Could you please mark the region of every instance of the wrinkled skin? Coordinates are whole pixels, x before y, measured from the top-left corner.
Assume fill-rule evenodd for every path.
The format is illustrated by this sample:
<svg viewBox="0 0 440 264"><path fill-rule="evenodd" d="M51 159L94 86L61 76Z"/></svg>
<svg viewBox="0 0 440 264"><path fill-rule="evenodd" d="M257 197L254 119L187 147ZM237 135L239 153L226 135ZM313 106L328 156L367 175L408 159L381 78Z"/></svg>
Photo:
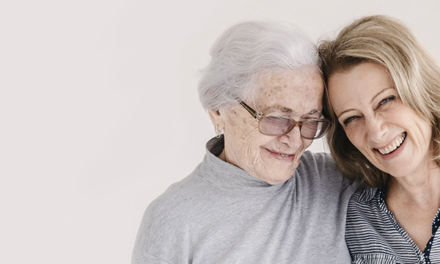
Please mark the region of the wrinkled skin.
<svg viewBox="0 0 440 264"><path fill-rule="evenodd" d="M365 62L346 72L336 74L330 77L328 82L330 100L340 123L343 127L350 141L373 165L395 177L411 179L417 179L421 175L427 175L431 169L437 167L432 158L431 148L432 134L432 127L429 121L417 114L414 110L403 104L386 69L380 65L372 62ZM405 142L393 152L386 155L381 154L379 150L389 147L404 134L406 134Z"/></svg>
<svg viewBox="0 0 440 264"><path fill-rule="evenodd" d="M373 165L392 176L388 185L385 199L388 210L392 212L396 220L422 252L432 235L432 222L440 205L440 169L433 158L432 147L432 127L430 122L402 102L392 80L384 67L376 63L370 62L364 62L342 73L336 73L330 77L328 83L330 100L339 122L343 127L349 140ZM404 142L395 144L396 140L405 136Z"/></svg>
<svg viewBox="0 0 440 264"><path fill-rule="evenodd" d="M312 140L302 138L298 126L284 136L269 136L261 134L258 129L258 123L241 105L237 104L230 108L210 112L210 116L214 126L224 130L225 142L225 148L219 158L244 170L254 177L273 185L284 182L292 176L299 164L301 155L312 142ZM247 103L261 114L273 113L299 120L314 118L319 118L322 109L323 84L321 75L317 69L309 67L301 69L290 70L273 74L266 74L262 76L260 84L261 89L255 105Z"/></svg>

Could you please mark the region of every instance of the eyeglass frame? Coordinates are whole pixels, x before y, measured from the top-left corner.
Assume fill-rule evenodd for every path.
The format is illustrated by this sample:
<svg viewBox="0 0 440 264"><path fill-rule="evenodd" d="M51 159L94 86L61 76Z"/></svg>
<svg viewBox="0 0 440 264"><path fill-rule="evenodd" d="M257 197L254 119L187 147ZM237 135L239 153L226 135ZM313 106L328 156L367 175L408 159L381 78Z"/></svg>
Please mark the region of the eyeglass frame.
<svg viewBox="0 0 440 264"><path fill-rule="evenodd" d="M322 118L324 119L312 119L300 121L297 121L292 118L288 117L284 117L282 118L290 119L294 122L293 123L290 128L284 134L276 135L269 135L261 132L260 127L260 122L265 116L265 114L260 114L252 108L242 101L238 101L240 105L244 107L258 122L259 123L258 128L260 133L264 135L273 136L282 136L287 134L291 131L297 126L299 127L301 137L309 140L318 139L324 136L332 125L331 121L328 119ZM308 138L303 136L301 132L301 129L303 125L303 123L307 122L311 122L309 121L315 121L313 122L320 121L324 121L328 122L328 126L326 130L321 136L312 138Z"/></svg>

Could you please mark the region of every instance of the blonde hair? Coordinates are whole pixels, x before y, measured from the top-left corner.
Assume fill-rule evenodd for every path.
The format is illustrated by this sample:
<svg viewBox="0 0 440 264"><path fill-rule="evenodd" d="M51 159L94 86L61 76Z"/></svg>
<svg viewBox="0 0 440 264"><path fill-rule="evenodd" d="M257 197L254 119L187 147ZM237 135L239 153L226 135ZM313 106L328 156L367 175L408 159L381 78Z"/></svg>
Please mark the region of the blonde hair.
<svg viewBox="0 0 440 264"><path fill-rule="evenodd" d="M387 70L403 103L414 110L421 116L429 120L433 127L432 141L434 158L438 166L440 166L440 132L439 128L440 112L440 66L431 53L421 45L409 29L396 19L381 15L362 17L341 30L335 40L328 40L320 41L318 51L322 61L322 68L326 83L331 75L346 71L361 63L368 61L377 63L384 66ZM342 127L337 120L328 98L328 91L326 86L326 95L324 107L334 122L327 135L327 139L332 154L338 167L344 175L355 180L363 180L366 185L374 187L383 186L388 183L389 175L378 169L365 158L349 141Z"/></svg>

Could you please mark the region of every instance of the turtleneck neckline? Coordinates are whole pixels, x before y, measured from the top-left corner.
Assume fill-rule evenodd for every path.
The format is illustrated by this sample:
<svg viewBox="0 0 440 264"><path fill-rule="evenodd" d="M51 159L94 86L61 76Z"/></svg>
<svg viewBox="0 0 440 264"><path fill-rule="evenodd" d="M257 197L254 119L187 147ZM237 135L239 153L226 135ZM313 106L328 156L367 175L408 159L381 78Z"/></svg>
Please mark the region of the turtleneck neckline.
<svg viewBox="0 0 440 264"><path fill-rule="evenodd" d="M200 169L200 176L205 180L206 180L216 187L222 189L227 192L237 192L245 194L275 194L284 188L288 187L293 189L294 183L293 176L285 182L276 185L272 185L266 182L252 176L242 169L236 166L222 160L218 157L224 148L224 137L213 138L206 143L206 154ZM299 166L294 175L296 174L300 166Z"/></svg>

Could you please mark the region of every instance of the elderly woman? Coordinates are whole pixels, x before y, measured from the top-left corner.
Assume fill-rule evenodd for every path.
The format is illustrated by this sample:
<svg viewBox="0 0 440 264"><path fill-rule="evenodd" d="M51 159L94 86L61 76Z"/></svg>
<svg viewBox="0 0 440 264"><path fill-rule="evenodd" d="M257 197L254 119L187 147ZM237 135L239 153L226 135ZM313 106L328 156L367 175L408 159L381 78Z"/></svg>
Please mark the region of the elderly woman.
<svg viewBox="0 0 440 264"><path fill-rule="evenodd" d="M440 132L439 128L440 112L440 68L431 55L419 43L407 27L395 20L384 16L372 16L359 19L342 30L334 41L321 41L319 52L323 62L323 70L328 86L328 95L331 103L328 110L334 117L333 125L328 135L329 145L338 167L345 175L354 179L362 179L368 187L357 191L350 200L347 219L346 240L355 263L440 263L440 242L437 231L440 221L439 211L440 203Z"/></svg>
<svg viewBox="0 0 440 264"><path fill-rule="evenodd" d="M319 57L313 43L298 30L279 24L256 22L238 24L226 31L217 41L211 51L212 59L205 71L199 86L199 93L202 104L208 111L217 135L206 144L207 151L203 162L187 177L170 187L167 191L148 206L140 227L131 263L204 263L351 263L344 238L346 207L355 187L339 173L329 155L304 152L313 140L324 135L329 127L329 121L324 118L322 111L323 81L319 66Z"/></svg>

